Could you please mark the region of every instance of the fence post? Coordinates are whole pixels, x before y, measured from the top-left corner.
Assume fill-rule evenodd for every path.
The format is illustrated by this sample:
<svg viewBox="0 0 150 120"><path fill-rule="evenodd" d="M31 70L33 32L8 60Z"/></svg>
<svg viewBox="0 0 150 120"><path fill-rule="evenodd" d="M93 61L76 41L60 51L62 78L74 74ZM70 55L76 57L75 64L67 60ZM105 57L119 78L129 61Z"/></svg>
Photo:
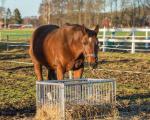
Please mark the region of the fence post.
<svg viewBox="0 0 150 120"><path fill-rule="evenodd" d="M103 52L107 51L106 50L105 46L106 42L106 29L104 25L103 32Z"/></svg>
<svg viewBox="0 0 150 120"><path fill-rule="evenodd" d="M69 74L69 79L72 79L72 71L70 69Z"/></svg>
<svg viewBox="0 0 150 120"><path fill-rule="evenodd" d="M148 27L146 27L145 38L145 40L148 40ZM148 48L149 47L149 43L145 43L145 48Z"/></svg>
<svg viewBox="0 0 150 120"><path fill-rule="evenodd" d="M61 115L62 113L61 119L64 120L65 120L65 103L64 94L65 96L64 89L65 89L63 83L60 87L60 98L61 102L60 100L61 104L60 103L61 111Z"/></svg>
<svg viewBox="0 0 150 120"><path fill-rule="evenodd" d="M131 50L132 48L131 53L134 54L135 52L135 28L132 28L132 46Z"/></svg>
<svg viewBox="0 0 150 120"><path fill-rule="evenodd" d="M9 41L9 36L7 34L6 43L6 50L9 51L9 46L8 39Z"/></svg>

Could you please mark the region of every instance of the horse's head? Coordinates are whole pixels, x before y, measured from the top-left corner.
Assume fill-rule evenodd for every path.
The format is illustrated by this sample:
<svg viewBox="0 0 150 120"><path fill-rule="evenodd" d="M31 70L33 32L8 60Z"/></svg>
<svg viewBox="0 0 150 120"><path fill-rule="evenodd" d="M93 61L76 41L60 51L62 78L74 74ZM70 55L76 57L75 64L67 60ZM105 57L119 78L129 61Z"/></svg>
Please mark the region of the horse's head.
<svg viewBox="0 0 150 120"><path fill-rule="evenodd" d="M97 66L98 60L98 47L99 49L97 35L99 30L99 26L97 25L94 30L91 30L84 27L84 24L82 27L83 34L84 33L82 38L82 42L84 55L86 57L87 61L90 65L91 66L94 68Z"/></svg>
<svg viewBox="0 0 150 120"><path fill-rule="evenodd" d="M84 25L74 24L67 23L63 26L70 26L69 29L70 27L72 31L70 32L70 28L69 31L70 33L68 35L71 35L71 33L75 34L73 35L73 39L75 41L73 45L77 47L72 51L76 51L76 54L79 49L80 53L79 51L80 55L81 53L85 55L83 56L88 60L86 61L90 64L89 65L93 67L93 68L97 66L98 60L98 48L99 50L97 35L99 30L99 26L97 25L94 30L91 30L87 28ZM70 41L72 41L72 39L69 38ZM74 48L73 46L71 47Z"/></svg>

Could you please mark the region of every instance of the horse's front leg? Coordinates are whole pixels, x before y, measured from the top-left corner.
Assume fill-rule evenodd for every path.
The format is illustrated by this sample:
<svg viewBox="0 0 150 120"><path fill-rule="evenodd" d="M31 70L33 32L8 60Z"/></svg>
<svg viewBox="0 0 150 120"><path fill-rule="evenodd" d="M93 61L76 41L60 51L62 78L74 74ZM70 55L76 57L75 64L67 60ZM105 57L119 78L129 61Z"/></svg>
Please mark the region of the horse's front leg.
<svg viewBox="0 0 150 120"><path fill-rule="evenodd" d="M57 80L63 80L64 78L64 71L62 66L60 65L58 65L56 70L57 72Z"/></svg>
<svg viewBox="0 0 150 120"><path fill-rule="evenodd" d="M80 68L76 70L73 71L73 78L76 79L80 79L81 78L83 73L84 67Z"/></svg>

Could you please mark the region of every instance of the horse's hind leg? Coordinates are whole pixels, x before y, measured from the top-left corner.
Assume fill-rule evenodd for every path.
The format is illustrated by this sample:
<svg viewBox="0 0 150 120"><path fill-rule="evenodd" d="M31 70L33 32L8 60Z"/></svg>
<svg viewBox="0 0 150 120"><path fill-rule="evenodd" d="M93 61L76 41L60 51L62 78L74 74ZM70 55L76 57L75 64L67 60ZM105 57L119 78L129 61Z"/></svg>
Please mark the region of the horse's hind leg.
<svg viewBox="0 0 150 120"><path fill-rule="evenodd" d="M33 52L32 45L32 41L30 41L31 43L30 42L29 54L34 65L34 70L37 77L37 80L43 80L42 73L42 66L38 61L34 55Z"/></svg>
<svg viewBox="0 0 150 120"><path fill-rule="evenodd" d="M54 70L48 69L47 80L57 80L56 74Z"/></svg>
<svg viewBox="0 0 150 120"><path fill-rule="evenodd" d="M42 73L42 65L38 64L39 63L34 63L34 70L38 80L41 81L39 80L43 80Z"/></svg>

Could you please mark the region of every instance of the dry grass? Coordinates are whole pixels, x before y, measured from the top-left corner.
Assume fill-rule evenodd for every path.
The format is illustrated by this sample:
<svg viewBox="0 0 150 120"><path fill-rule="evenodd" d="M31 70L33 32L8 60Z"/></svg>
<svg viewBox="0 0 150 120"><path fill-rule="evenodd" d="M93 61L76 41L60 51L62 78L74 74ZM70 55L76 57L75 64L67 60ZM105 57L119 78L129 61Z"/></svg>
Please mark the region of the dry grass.
<svg viewBox="0 0 150 120"><path fill-rule="evenodd" d="M104 119L104 118L108 119L114 117L114 108L111 107L113 106L107 105L80 105L68 104L66 105L65 114L65 119L68 120L78 120L83 119L88 120L93 119L91 120ZM52 107L45 105L44 106L38 109L35 117L35 120L59 120L63 117L61 111L60 113L60 108L57 106L50 106ZM107 118L106 117L107 115Z"/></svg>
<svg viewBox="0 0 150 120"><path fill-rule="evenodd" d="M62 114L60 112L58 107L56 106L49 107L48 105L45 105L43 106L37 110L36 117L35 115L35 120L60 120L62 116L61 117Z"/></svg>

